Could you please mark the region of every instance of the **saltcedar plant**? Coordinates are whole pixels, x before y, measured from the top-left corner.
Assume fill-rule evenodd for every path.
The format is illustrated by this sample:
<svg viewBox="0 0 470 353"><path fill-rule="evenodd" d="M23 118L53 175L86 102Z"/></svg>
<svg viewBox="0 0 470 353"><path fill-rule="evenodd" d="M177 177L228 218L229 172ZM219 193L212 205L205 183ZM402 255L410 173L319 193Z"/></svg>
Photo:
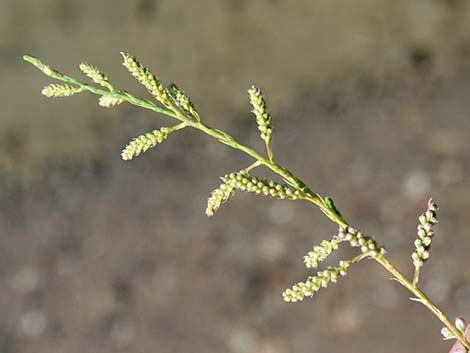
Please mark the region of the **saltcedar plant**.
<svg viewBox="0 0 470 353"><path fill-rule="evenodd" d="M317 272L283 292L283 299L288 302L296 302L312 296L318 291L346 275L350 266L364 259L373 259L390 273L396 281L409 290L412 294L411 300L419 302L429 309L444 325L441 331L443 338L456 340L468 351L470 344L465 338L465 321L459 317L453 322L431 301L418 285L420 271L430 255L431 242L434 235L434 226L437 222L437 205L430 199L424 213L420 215L412 261L415 271L413 278L409 279L389 261L385 248L376 241L374 237L364 234L351 226L330 197L323 197L308 186L288 169L276 162L271 143L273 130L271 114L261 91L253 85L248 91L250 101L260 135L265 144L265 153L260 152L242 143L224 131L206 125L188 95L174 83L166 86L147 68L134 57L122 52L123 64L134 78L146 88L153 98L152 100L138 97L124 90L116 89L106 74L96 67L86 63L80 64L79 69L97 85L92 85L64 74L43 63L40 59L30 56L24 56L24 60L32 64L46 75L63 83L54 83L45 87L41 92L48 97L66 97L87 91L100 96L98 102L101 106L110 108L125 102L172 117L177 121L176 125L160 127L133 139L123 150L121 155L124 160L130 160L163 142L173 133L184 128L194 128L214 138L220 142L246 154L253 159L253 163L246 167L229 173L221 178L223 183L214 190L208 200L206 211L207 216L213 216L222 204L227 201L235 191L249 192L279 199L304 200L313 203L332 221L339 226L338 232L329 240L323 240L320 244L313 247L304 257L304 262L307 268L314 269L343 243L358 249L358 254L350 259L342 259L337 266L332 266ZM255 176L250 173L260 166L266 167L279 176L281 181L267 180Z"/></svg>

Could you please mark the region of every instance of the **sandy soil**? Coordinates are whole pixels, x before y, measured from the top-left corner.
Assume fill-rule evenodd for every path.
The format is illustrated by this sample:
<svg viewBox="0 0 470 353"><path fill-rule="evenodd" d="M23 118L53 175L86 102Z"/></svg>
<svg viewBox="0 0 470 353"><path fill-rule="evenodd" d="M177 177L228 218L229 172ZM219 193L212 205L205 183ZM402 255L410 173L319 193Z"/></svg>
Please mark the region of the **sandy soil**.
<svg viewBox="0 0 470 353"><path fill-rule="evenodd" d="M463 0L370 1L188 0L0 1L0 94L3 110L0 127L0 353L157 352L302 353L307 352L447 352L449 345L439 338L440 323L415 302L373 262L357 264L343 281L299 304L285 304L280 292L308 274L301 260L310 247L337 230L318 210L302 202L282 202L239 193L210 220L204 214L206 198L219 183L218 177L249 162L247 158L194 131L180 131L153 151L131 162L120 161L120 149L134 136L168 123L168 119L126 105L108 110L99 107L95 97L86 94L68 99L47 100L38 93L49 80L19 60L24 53L36 55L65 72L79 75L77 65L85 60L103 68L120 87L145 94L120 65L120 49L135 54L165 81L174 81L187 88L207 123L228 130L244 142L261 149L245 90L254 82L265 91L274 119L274 146L279 161L319 192L333 196L344 214L359 228L376 236L388 248L391 258L408 274L417 218L432 195L442 208L431 258L422 276L422 286L451 316L470 315L469 217L470 203L470 118L470 3ZM332 263L350 254L345 248L332 258ZM270 175L260 168L258 175Z"/></svg>

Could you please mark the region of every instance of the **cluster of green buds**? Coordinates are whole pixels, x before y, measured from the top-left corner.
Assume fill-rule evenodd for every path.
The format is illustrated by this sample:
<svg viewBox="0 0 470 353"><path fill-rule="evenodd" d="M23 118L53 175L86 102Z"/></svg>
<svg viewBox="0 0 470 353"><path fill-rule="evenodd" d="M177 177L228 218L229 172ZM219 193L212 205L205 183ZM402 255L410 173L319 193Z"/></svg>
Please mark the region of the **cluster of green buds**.
<svg viewBox="0 0 470 353"><path fill-rule="evenodd" d="M328 267L326 270L320 271L314 276L308 277L306 281L295 284L291 289L287 289L283 294L284 300L290 302L294 302L302 300L307 296L311 296L322 287L326 287L329 282L335 282L339 276L345 276L350 265L368 257L377 257L386 254L385 248L379 246L373 237L365 236L352 227L340 227L337 235L333 236L330 240L323 240L320 244L313 247L304 257L304 263L307 268L316 268L331 255L333 251L337 250L341 242L348 242L353 247L359 247L362 253L349 260L342 260L338 267Z"/></svg>
<svg viewBox="0 0 470 353"><path fill-rule="evenodd" d="M80 63L79 67L83 74L84 74L88 77L94 82L102 86L107 88L111 91L114 91L114 88L110 83L108 76L98 68L95 66L91 65L87 63Z"/></svg>
<svg viewBox="0 0 470 353"><path fill-rule="evenodd" d="M339 239L343 239L349 242L352 247L359 247L362 254L368 254L373 257L377 256L380 254L385 255L386 251L384 247L379 246L377 242L374 237L368 236L364 236L362 233L351 227L344 228L340 226L337 236Z"/></svg>
<svg viewBox="0 0 470 353"><path fill-rule="evenodd" d="M50 84L43 88L41 92L44 96L49 97L57 98L58 97L68 97L80 92L82 92L82 89L77 87L72 86L67 84Z"/></svg>
<svg viewBox="0 0 470 353"><path fill-rule="evenodd" d="M254 86L252 86L248 91L251 103L253 107L252 111L255 115L258 128L261 134L261 138L266 141L270 140L272 133L271 116L269 111L268 111L265 99L262 93L259 89Z"/></svg>
<svg viewBox="0 0 470 353"><path fill-rule="evenodd" d="M418 238L414 242L416 250L413 252L412 257L415 268L419 268L423 266L424 262L429 258L430 254L430 248L432 240L434 233L433 227L437 222L436 213L438 209L437 205L431 199L428 201L427 210L423 214L419 216L419 223L417 231Z"/></svg>
<svg viewBox="0 0 470 353"><path fill-rule="evenodd" d="M221 204L227 201L229 197L233 194L234 186L223 182L220 186L211 193L211 197L208 199L206 211L206 215L209 217L213 216L219 208Z"/></svg>
<svg viewBox="0 0 470 353"><path fill-rule="evenodd" d="M285 184L281 184L271 180L260 179L245 172L238 172L236 173L231 173L223 177L222 180L227 184L242 191L252 192L261 195L274 197L280 199L286 199L295 200L305 197L299 190L294 190Z"/></svg>
<svg viewBox="0 0 470 353"><path fill-rule="evenodd" d="M306 297L311 297L322 287L326 288L330 282L336 283L338 278L347 274L348 269L351 264L351 261L346 261L342 260L344 261L340 261L339 266L335 267L329 267L323 271L319 271L315 276L309 276L305 282L300 282L296 284L290 289L285 290L283 293L283 297L285 301L290 302L295 302L303 300Z"/></svg>
<svg viewBox="0 0 470 353"><path fill-rule="evenodd" d="M341 242L345 240L335 236L329 240L323 240L319 245L315 245L304 257L304 263L307 268L314 268L318 267L319 263L323 262L333 251L338 249Z"/></svg>
<svg viewBox="0 0 470 353"><path fill-rule="evenodd" d="M171 106L171 102L168 96L168 92L157 77L149 70L144 66L134 57L128 54L121 52L123 59L123 65L127 68L131 75L145 87L149 92L153 96L161 103L166 106Z"/></svg>
<svg viewBox="0 0 470 353"><path fill-rule="evenodd" d="M200 116L196 110L194 105L189 97L184 90L183 90L175 84L171 82L171 84L167 86L167 91L170 97L173 101L175 105L186 113L192 116L198 121L200 121Z"/></svg>
<svg viewBox="0 0 470 353"><path fill-rule="evenodd" d="M148 133L139 136L132 140L124 149L121 154L122 160L130 160L151 148L155 147L157 144L161 143L168 137L171 130L167 127L163 127L158 130L154 130Z"/></svg>

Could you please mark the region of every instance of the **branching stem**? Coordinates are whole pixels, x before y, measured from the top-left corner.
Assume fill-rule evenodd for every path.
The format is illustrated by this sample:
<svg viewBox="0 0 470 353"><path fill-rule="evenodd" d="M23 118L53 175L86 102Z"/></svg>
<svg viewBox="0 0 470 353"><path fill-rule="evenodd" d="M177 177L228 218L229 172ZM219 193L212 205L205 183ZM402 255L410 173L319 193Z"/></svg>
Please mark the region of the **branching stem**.
<svg viewBox="0 0 470 353"><path fill-rule="evenodd" d="M451 332L462 344L468 351L470 348L470 343L466 341L463 335L455 326L447 316L416 286L412 284L408 278L403 275L386 257L382 255L377 256L372 258L375 260L391 273L398 282L409 290L418 300L421 303L429 309Z"/></svg>
<svg viewBox="0 0 470 353"><path fill-rule="evenodd" d="M38 58L24 55L24 59L35 66L45 74L50 77L76 86L80 89L99 95L122 100L134 105L175 118L181 123L172 127L173 130L178 130L188 126L196 129L216 139L220 142L235 149L240 150L251 157L256 161L241 171L248 172L257 167L263 165L278 175L289 185L302 193L301 199L307 200L318 206L323 213L331 220L343 228L348 227L348 223L335 208L330 206L321 196L310 189L303 181L296 177L287 169L275 162L270 139L265 141L267 157L242 143L224 131L213 128L203 123L199 118L195 119L181 111L175 104L171 103L165 107L147 99L137 97L123 90L115 90L111 85L108 90L86 83L63 74L42 63ZM469 351L470 343L466 341L463 335L442 311L418 288L419 268L416 268L412 282L402 274L384 255L373 250L365 252L351 259L351 263L355 263L367 258L372 258L392 274L394 279L406 288L415 296L414 300L418 301L428 308L450 331L462 344Z"/></svg>
<svg viewBox="0 0 470 353"><path fill-rule="evenodd" d="M220 142L233 148L241 151L255 159L261 165L265 166L283 178L289 184L306 195L305 199L313 203L319 207L323 213L334 222L343 227L348 226L347 222L338 214L329 208L320 195L312 191L303 181L296 177L287 169L281 166L274 161L270 144L267 144L268 154L268 158L253 149L243 144L227 133L221 130L210 127L200 121L196 121L188 117L177 109L174 111L143 98L139 98L123 90L109 91L101 88L81 81L59 72L44 64L40 59L26 55L23 59L35 66L45 74L50 77L79 87L95 94L124 100L131 104L169 116L178 120L217 139Z"/></svg>

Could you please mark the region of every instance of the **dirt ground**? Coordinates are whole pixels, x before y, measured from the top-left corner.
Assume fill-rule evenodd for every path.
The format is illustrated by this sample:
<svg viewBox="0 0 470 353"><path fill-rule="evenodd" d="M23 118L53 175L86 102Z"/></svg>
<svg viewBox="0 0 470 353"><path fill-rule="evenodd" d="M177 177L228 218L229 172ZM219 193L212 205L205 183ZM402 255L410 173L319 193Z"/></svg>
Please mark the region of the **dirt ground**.
<svg viewBox="0 0 470 353"><path fill-rule="evenodd" d="M283 303L281 291L308 275L301 258L316 243L336 232L336 227L315 208L305 203L280 201L239 193L210 220L204 214L206 201L222 175L245 166L251 160L197 132L186 130L176 133L162 145L131 162L121 161L120 150L131 138L168 123L169 119L126 105L110 109L99 108L96 97L87 94L65 99L46 99L39 92L50 81L20 59L23 54L37 55L54 67L78 77L78 64L85 60L105 70L117 86L146 95L120 64L119 50L129 51L150 67L165 81L180 83L193 98L206 123L226 130L247 144L262 149L245 90L255 83L265 92L273 117L274 131L273 144L278 160L320 193L334 197L339 208L356 227L375 237L388 248L390 257L407 275L412 273L411 262L417 219L431 195L440 206L439 222L430 260L426 265L420 282L431 298L451 316L470 315L470 176L470 2L463 0L358 0L354 1L206 0L82 0L1 0L0 5L0 94L3 108L0 121L0 353L157 352L299 353L354 352L447 352L450 344L440 339L440 322L416 302L376 264L368 261L355 265L345 279L300 304ZM331 265L352 252L343 248L331 259ZM261 168L256 175L272 175Z"/></svg>

